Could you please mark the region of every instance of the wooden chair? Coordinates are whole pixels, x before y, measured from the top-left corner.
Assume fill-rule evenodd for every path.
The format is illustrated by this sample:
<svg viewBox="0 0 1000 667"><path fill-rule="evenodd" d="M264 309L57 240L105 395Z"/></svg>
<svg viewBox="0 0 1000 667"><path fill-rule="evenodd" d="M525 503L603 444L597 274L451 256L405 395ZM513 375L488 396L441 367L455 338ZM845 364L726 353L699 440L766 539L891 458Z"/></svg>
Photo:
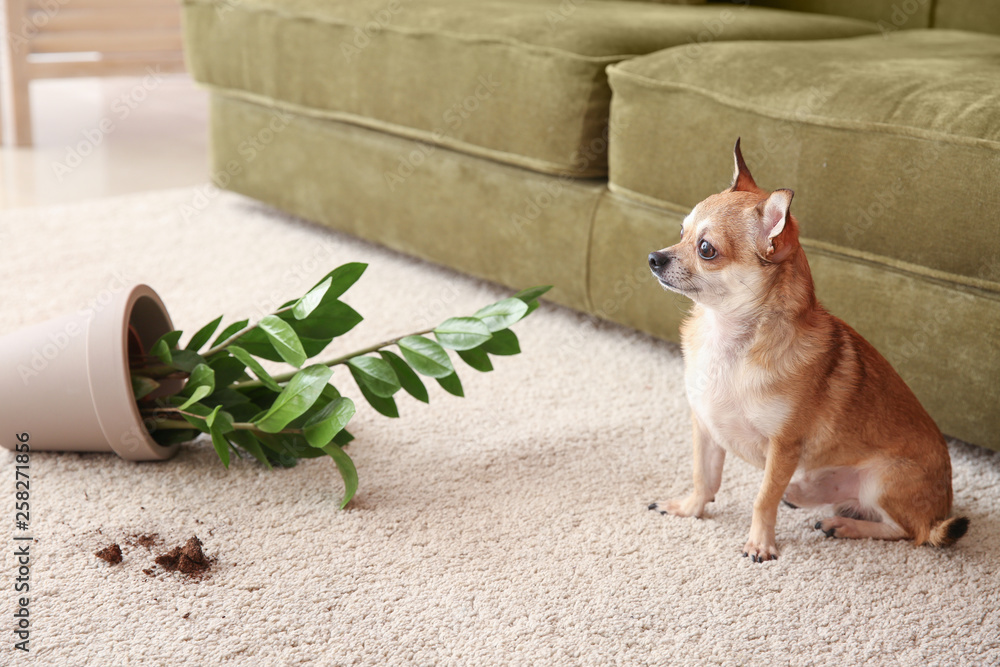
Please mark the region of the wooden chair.
<svg viewBox="0 0 1000 667"><path fill-rule="evenodd" d="M3 34L6 38L2 47L1 96L5 124L16 145L27 146L32 144L29 91L29 83L35 79L77 77L145 75L149 66L163 73L184 71L180 0L0 0L3 6Z"/></svg>

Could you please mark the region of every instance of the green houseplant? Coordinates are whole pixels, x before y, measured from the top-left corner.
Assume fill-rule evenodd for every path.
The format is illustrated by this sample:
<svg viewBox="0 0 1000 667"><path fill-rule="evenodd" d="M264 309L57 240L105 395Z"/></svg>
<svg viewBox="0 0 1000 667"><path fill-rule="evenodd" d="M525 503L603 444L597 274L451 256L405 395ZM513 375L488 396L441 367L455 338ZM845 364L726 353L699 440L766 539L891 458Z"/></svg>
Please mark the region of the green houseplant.
<svg viewBox="0 0 1000 667"><path fill-rule="evenodd" d="M430 400L421 376L434 379L451 395L464 395L449 349L476 371L490 372L492 355L512 355L520 352L518 337L508 328L534 311L548 287L532 288L482 308L471 316L450 318L434 328L405 335L323 361L314 361L334 339L348 332L364 318L339 298L362 276L367 264L351 263L335 268L301 298L290 301L256 323L245 320L220 328L222 316L196 331L181 348L182 331L172 331L160 337L148 350L132 349L129 355L133 391L147 429L158 444L168 447L208 433L221 462L228 468L231 455L250 455L266 467L295 465L298 459L331 456L346 484L342 507L353 497L359 483L355 466L343 447L354 438L346 428L355 411L355 403L330 381L337 366L346 368L364 399L378 412L393 419L399 416L394 394L402 390L423 403ZM260 361L287 362L297 370L271 375Z"/></svg>

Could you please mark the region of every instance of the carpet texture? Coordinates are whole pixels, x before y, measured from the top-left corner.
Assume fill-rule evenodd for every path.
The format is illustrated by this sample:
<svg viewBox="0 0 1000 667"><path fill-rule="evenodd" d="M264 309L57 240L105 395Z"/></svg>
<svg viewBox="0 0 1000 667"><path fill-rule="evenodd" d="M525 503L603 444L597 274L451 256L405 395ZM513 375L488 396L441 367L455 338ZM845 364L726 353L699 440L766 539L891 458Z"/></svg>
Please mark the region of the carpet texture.
<svg viewBox="0 0 1000 667"><path fill-rule="evenodd" d="M236 461L227 473L205 441L187 445L168 463L132 464L110 455L32 454L31 461L32 532L31 650L28 656L13 653L13 533L4 531L0 663L60 665L293 664L545 665L608 664L986 665L1000 663L1000 518L1000 454L952 442L956 511L972 518L968 535L949 551L887 542L831 540L811 528L821 513L781 507L777 530L782 559L758 566L741 557L761 472L738 460L728 461L721 493L703 521L664 517L646 509L647 503L687 492L690 482L689 426L678 347L556 307L545 305L519 326L523 355L498 359L492 374L460 367L467 398L457 399L432 386L430 406L400 397L401 420L385 419L366 406L342 369L333 378L359 400L350 450L360 472L360 491L345 511L336 509L343 487L332 460L318 459L272 473L249 461ZM506 291L292 219L234 195L181 189L69 207L17 211L0 215L0 334L89 304L124 280L149 282L162 295L178 327L190 331L218 315L256 317L308 288L327 270L345 261L369 261L370 269L345 298L368 319L330 349L331 356L460 315L503 296ZM216 565L205 579L191 580L153 568L154 555L197 535ZM13 520L14 455L3 450L0 504ZM113 542L120 543L125 561L112 567L93 554ZM129 545L131 535L158 534L152 549Z"/></svg>

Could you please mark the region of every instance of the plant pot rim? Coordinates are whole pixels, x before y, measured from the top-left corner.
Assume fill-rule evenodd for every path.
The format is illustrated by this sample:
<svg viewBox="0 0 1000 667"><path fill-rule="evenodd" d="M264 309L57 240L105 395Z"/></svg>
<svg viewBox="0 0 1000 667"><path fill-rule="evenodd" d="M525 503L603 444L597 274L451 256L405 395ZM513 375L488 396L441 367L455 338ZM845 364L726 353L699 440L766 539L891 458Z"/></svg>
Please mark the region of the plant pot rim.
<svg viewBox="0 0 1000 667"><path fill-rule="evenodd" d="M119 295L107 313L94 318L90 325L87 344L87 362L91 396L100 427L112 450L125 460L166 460L174 455L180 445L163 446L154 441L144 423L132 390L128 350L128 329L134 318L144 316L163 319L150 325L158 337L174 328L164 303L152 288L144 284L135 284ZM151 345L155 339L146 343Z"/></svg>

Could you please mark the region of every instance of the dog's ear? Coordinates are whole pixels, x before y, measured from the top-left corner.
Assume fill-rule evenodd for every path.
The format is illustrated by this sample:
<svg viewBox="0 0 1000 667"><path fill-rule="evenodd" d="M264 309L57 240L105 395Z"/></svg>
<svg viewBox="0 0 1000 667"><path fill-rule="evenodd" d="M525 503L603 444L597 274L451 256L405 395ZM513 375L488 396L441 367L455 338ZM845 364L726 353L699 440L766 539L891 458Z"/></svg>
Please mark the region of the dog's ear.
<svg viewBox="0 0 1000 667"><path fill-rule="evenodd" d="M735 162L733 180L732 184L729 189L730 192L743 191L756 191L758 188L743 158L740 146L740 138L738 138L734 147L734 158Z"/></svg>
<svg viewBox="0 0 1000 667"><path fill-rule="evenodd" d="M789 189L778 189L771 193L769 197L760 203L757 208L761 216L761 237L770 246L773 239L780 235L785 228L789 213L790 205L794 195L793 191Z"/></svg>

